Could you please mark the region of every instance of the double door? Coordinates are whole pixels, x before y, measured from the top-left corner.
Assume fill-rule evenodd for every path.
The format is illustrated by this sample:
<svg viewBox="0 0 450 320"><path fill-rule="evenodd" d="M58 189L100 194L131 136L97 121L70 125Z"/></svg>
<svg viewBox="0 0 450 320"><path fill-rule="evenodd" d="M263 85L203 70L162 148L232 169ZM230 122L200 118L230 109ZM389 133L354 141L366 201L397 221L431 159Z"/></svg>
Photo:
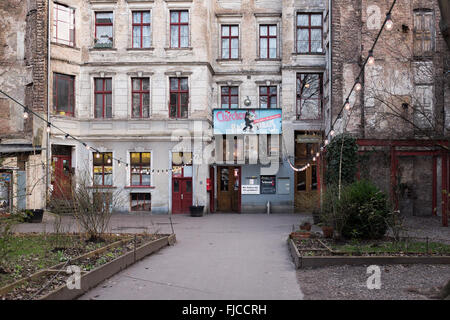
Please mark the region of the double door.
<svg viewBox="0 0 450 320"><path fill-rule="evenodd" d="M192 204L192 178L173 178L172 183L172 213L176 214L179 213L189 213L189 208Z"/></svg>
<svg viewBox="0 0 450 320"><path fill-rule="evenodd" d="M226 167L218 167L218 178L217 180L218 184L217 188L218 206L217 210L223 212L240 212L241 208L241 168L234 166L228 166Z"/></svg>

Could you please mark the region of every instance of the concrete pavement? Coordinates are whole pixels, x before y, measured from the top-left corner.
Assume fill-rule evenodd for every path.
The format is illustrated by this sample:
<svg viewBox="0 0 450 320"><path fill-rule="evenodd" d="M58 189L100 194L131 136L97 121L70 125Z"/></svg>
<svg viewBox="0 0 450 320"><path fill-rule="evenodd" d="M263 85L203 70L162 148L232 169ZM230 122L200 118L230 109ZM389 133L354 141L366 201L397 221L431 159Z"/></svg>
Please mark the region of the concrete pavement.
<svg viewBox="0 0 450 320"><path fill-rule="evenodd" d="M256 214L215 214L202 217L192 217L184 215L176 215L172 217L173 225L177 238L177 245L168 247L146 258L114 276L80 298L83 299L216 299L220 300L249 299L302 299L303 295L296 280L296 272L285 242L293 224L298 225L304 217L291 214L276 214L272 215ZM138 231L142 223L149 224L150 217L133 217L113 217L113 232L124 231L129 232ZM162 233L170 233L170 226L168 216L150 216L153 227L159 228Z"/></svg>

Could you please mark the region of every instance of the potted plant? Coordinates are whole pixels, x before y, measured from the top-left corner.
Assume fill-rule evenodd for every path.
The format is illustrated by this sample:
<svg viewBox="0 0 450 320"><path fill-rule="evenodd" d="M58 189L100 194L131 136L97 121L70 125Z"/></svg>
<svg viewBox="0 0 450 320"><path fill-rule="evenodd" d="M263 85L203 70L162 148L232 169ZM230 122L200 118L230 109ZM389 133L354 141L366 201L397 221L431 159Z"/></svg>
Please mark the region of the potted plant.
<svg viewBox="0 0 450 320"><path fill-rule="evenodd" d="M310 231L311 229L311 224L308 222L306 222L301 225L300 226L300 230Z"/></svg>
<svg viewBox="0 0 450 320"><path fill-rule="evenodd" d="M300 240L310 238L311 234L311 232L305 230L301 230L299 231L291 232L290 237L291 239L296 240Z"/></svg>

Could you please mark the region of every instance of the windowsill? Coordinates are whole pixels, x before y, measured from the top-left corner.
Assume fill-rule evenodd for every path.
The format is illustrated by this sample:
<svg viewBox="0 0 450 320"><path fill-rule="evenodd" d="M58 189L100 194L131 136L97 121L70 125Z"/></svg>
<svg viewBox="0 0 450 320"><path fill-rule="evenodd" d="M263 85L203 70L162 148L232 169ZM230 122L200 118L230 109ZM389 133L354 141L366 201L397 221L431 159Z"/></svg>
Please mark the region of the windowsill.
<svg viewBox="0 0 450 320"><path fill-rule="evenodd" d="M151 118L149 117L129 117L128 120L132 121L136 120L138 121L142 121L151 120Z"/></svg>
<svg viewBox="0 0 450 320"><path fill-rule="evenodd" d="M169 47L165 47L164 50L169 51L192 51L193 49L193 47L187 47L177 48Z"/></svg>
<svg viewBox="0 0 450 320"><path fill-rule="evenodd" d="M115 189L118 187L114 186L104 186L101 185L97 186L89 186L86 188L91 189Z"/></svg>
<svg viewBox="0 0 450 320"><path fill-rule="evenodd" d="M58 117L66 119L68 118L69 119L75 119L74 115L62 114L56 113L51 114L52 117Z"/></svg>
<svg viewBox="0 0 450 320"><path fill-rule="evenodd" d="M258 58L254 60L257 61L272 61L277 62L281 61L281 58Z"/></svg>
<svg viewBox="0 0 450 320"><path fill-rule="evenodd" d="M117 51L117 48L111 47L91 47L87 50L92 51Z"/></svg>
<svg viewBox="0 0 450 320"><path fill-rule="evenodd" d="M68 45L59 43L53 41L52 40L51 45L55 45L60 47L72 49L78 51L80 51L80 48L73 46Z"/></svg>
<svg viewBox="0 0 450 320"><path fill-rule="evenodd" d="M220 58L215 60L218 62L242 62L242 59L241 58L233 59L226 59Z"/></svg>
<svg viewBox="0 0 450 320"><path fill-rule="evenodd" d="M314 53L313 52L307 53L302 53L292 52L292 55L305 56L312 56L317 55L322 56L327 54L324 52L318 53L320 52Z"/></svg>
<svg viewBox="0 0 450 320"><path fill-rule="evenodd" d="M135 48L129 47L131 48L126 48L127 51L153 51L154 49L154 47L142 48Z"/></svg>
<svg viewBox="0 0 450 320"><path fill-rule="evenodd" d="M296 122L316 122L323 121L323 118L309 119L301 119L297 118L293 121Z"/></svg>
<svg viewBox="0 0 450 320"><path fill-rule="evenodd" d="M155 187L156 186L152 186L148 185L150 186L126 186L123 188L128 189L135 189L133 188L142 189L154 189Z"/></svg>

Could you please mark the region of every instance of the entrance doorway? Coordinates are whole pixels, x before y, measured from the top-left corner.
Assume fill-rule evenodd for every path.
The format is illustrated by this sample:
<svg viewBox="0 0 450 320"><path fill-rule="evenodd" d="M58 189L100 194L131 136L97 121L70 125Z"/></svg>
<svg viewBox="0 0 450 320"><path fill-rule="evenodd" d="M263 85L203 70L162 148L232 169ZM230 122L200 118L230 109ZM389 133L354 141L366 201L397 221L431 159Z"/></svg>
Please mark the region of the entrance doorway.
<svg viewBox="0 0 450 320"><path fill-rule="evenodd" d="M303 171L296 172L295 177L295 191L294 195L295 205L295 210L298 212L310 212L317 207L319 202L318 179L317 167L314 163L310 167Z"/></svg>
<svg viewBox="0 0 450 320"><path fill-rule="evenodd" d="M53 194L52 192L53 197L60 199L64 198L67 199L71 197L71 157L64 155L53 155L53 162L54 174L52 183L53 187Z"/></svg>
<svg viewBox="0 0 450 320"><path fill-rule="evenodd" d="M52 145L52 163L53 173L51 182L53 187L52 197L59 199L71 199L72 170L72 165L71 158L72 148L71 146L57 145Z"/></svg>
<svg viewBox="0 0 450 320"><path fill-rule="evenodd" d="M189 208L192 204L192 178L173 178L172 183L172 213L176 214L183 213L189 213Z"/></svg>
<svg viewBox="0 0 450 320"><path fill-rule="evenodd" d="M218 206L217 211L224 212L235 212L237 213L241 211L241 167L233 166L229 166L225 167L218 167L218 178L217 180L218 184L217 188Z"/></svg>

